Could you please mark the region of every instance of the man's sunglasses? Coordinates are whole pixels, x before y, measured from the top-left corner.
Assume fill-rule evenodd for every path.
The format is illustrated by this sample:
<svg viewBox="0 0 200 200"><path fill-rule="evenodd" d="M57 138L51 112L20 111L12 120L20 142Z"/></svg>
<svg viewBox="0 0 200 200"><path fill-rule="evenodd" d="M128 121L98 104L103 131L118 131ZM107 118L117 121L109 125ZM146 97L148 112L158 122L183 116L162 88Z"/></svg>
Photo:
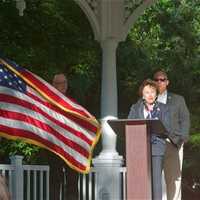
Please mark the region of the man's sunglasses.
<svg viewBox="0 0 200 200"><path fill-rule="evenodd" d="M153 79L157 82L160 82L158 81L163 82L167 80L168 79L164 78L160 78L158 79Z"/></svg>

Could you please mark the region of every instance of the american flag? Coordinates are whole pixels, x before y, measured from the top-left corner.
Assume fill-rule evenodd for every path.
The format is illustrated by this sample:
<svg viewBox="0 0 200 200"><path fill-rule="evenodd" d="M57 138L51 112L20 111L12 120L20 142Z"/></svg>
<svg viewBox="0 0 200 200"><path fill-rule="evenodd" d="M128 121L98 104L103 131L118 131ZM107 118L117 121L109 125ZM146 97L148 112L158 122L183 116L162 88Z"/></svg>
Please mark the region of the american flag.
<svg viewBox="0 0 200 200"><path fill-rule="evenodd" d="M82 173L88 173L90 169L90 165L93 149L99 138L100 134L100 126L96 119L84 108L62 94L44 80L22 67L6 59L0 58L0 135L10 139L22 139L29 143L31 143L47 149L53 152L63 159L70 167Z"/></svg>

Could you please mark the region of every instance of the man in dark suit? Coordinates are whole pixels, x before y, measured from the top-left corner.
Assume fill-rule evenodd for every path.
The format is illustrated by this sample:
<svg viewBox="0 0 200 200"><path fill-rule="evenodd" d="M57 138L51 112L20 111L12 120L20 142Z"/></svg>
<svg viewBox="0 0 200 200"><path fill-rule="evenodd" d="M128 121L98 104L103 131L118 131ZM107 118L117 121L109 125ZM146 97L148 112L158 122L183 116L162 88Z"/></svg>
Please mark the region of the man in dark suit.
<svg viewBox="0 0 200 200"><path fill-rule="evenodd" d="M51 179L52 177L52 181L51 181L54 192L54 198L52 199L56 200L59 199L60 191L62 186L62 193L64 196L63 200L77 200L78 198L78 172L77 172L66 166L66 162L65 164L61 159L54 155L52 155L51 158L51 165L52 171L51 169L52 174ZM67 78L64 73L58 73L56 74L55 74L52 81L52 85L60 92L64 95L66 96L72 101L76 102L76 101L67 95L68 86L68 82Z"/></svg>
<svg viewBox="0 0 200 200"><path fill-rule="evenodd" d="M173 93L167 92L167 87L169 84L167 73L161 70L154 73L154 79L156 82L159 90L158 101L165 104L169 107L170 119L170 124L171 132L169 135L170 141L168 138L166 141L167 147L166 145L166 150L164 160L164 170L165 178L167 193L167 200L181 200L181 176L182 172L183 152L183 147L184 143L188 140L189 136L190 119L189 112L184 99L182 96Z"/></svg>

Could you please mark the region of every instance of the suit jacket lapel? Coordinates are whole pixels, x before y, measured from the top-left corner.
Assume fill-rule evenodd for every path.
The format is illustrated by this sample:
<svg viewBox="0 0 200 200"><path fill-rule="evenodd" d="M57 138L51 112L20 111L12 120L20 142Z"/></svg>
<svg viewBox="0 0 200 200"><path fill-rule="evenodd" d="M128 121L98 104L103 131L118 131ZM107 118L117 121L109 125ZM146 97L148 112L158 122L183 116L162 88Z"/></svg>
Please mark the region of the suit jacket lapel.
<svg viewBox="0 0 200 200"><path fill-rule="evenodd" d="M172 93L168 92L167 95L167 104L170 104L171 102L172 97Z"/></svg>

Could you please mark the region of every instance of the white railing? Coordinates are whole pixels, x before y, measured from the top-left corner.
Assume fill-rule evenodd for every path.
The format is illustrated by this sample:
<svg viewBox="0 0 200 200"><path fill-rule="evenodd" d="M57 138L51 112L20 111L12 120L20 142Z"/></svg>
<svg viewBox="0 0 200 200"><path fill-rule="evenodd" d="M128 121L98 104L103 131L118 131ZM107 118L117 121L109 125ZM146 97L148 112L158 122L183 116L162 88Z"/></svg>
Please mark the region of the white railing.
<svg viewBox="0 0 200 200"><path fill-rule="evenodd" d="M8 187L11 194L12 188L12 184L13 180L12 182L13 177L12 175L15 168L13 165L5 164L0 164L0 173L4 178L5 176L6 182L8 185Z"/></svg>
<svg viewBox="0 0 200 200"><path fill-rule="evenodd" d="M31 165L25 165L23 166L24 172L24 199L27 200L49 200L49 166Z"/></svg>
<svg viewBox="0 0 200 200"><path fill-rule="evenodd" d="M12 200L50 200L49 193L49 166L33 165L22 165L22 158L24 158L20 156L16 156L11 159L11 164L0 164L0 174L4 176L6 179L11 197ZM102 175L102 170L104 169L98 168L91 168L90 174L80 174L78 184L79 200L101 200L107 198L105 193L102 193L101 198L99 194L101 189L98 185L98 180ZM120 195L120 200L126 200L126 167L120 167L114 170L117 177L119 177L120 187L121 192ZM64 192L60 197L60 199L64 199Z"/></svg>
<svg viewBox="0 0 200 200"><path fill-rule="evenodd" d="M12 200L49 200L49 166L33 165L22 165L22 161L23 157L21 156L16 156L12 158L11 159L11 163L10 165L0 164L0 174L2 174L5 178L8 184L8 186L11 197Z"/></svg>
<svg viewBox="0 0 200 200"><path fill-rule="evenodd" d="M92 168L89 174L80 175L79 178L78 186L79 194L79 200L97 200L98 198L98 193L97 195L98 189L97 182L98 176L101 176L101 172L103 171L96 169L98 168ZM126 168L124 167L120 167L118 170L119 173L121 178L121 190L122 192L120 200L126 200Z"/></svg>

